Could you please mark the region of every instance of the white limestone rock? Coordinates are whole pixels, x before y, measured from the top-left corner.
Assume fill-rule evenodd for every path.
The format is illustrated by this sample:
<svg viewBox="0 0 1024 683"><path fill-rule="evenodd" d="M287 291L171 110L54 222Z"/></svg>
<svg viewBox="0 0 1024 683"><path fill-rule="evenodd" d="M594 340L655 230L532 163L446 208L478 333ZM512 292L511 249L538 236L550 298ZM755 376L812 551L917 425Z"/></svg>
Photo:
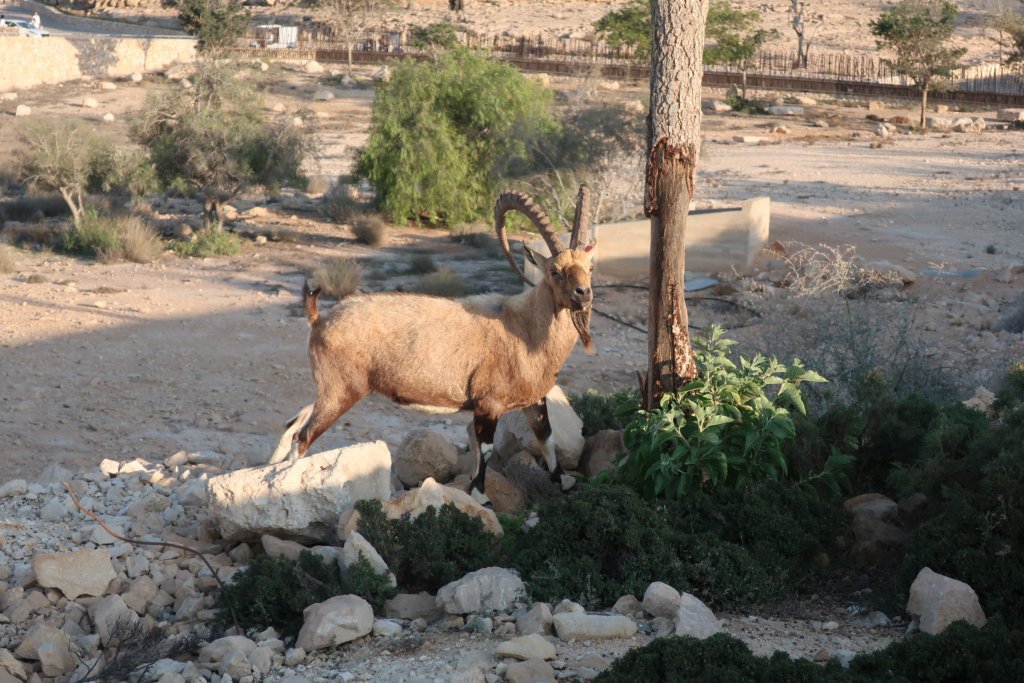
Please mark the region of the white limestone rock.
<svg viewBox="0 0 1024 683"><path fill-rule="evenodd" d="M36 555L32 562L33 570L40 585L47 588L57 588L71 601L82 595L101 596L106 592L109 584L116 576L109 553L101 550L81 550L67 553L47 553Z"/></svg>
<svg viewBox="0 0 1024 683"><path fill-rule="evenodd" d="M443 586L437 593L437 604L450 614L465 614L481 612L498 611L510 609L515 601L524 598L525 588L521 579L511 571L497 567L489 567L472 572L457 580Z"/></svg>
<svg viewBox="0 0 1024 683"><path fill-rule="evenodd" d="M372 631L374 620L372 608L366 600L356 595L344 595L331 598L326 601L309 606L304 611L304 623L297 637L296 646L307 652L330 647L350 641L368 634Z"/></svg>

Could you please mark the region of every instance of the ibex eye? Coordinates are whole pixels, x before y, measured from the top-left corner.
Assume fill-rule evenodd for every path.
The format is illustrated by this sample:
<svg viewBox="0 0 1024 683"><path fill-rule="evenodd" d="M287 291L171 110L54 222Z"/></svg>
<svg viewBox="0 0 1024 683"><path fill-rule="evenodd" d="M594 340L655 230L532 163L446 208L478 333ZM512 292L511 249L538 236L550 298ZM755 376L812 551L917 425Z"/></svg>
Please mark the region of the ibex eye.
<svg viewBox="0 0 1024 683"><path fill-rule="evenodd" d="M551 270L550 273L553 278L557 280L562 278L562 274L557 270Z"/></svg>

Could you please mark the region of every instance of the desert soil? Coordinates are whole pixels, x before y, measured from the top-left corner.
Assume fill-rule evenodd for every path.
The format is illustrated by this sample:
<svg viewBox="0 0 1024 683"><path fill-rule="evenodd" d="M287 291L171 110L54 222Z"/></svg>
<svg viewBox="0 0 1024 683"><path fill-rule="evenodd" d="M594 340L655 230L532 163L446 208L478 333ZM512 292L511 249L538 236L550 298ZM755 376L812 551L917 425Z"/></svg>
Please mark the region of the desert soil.
<svg viewBox="0 0 1024 683"><path fill-rule="evenodd" d="M103 458L160 460L177 451L217 451L254 465L267 460L283 422L314 396L305 355L306 324L297 307L302 280L322 259L342 255L365 262L364 289L396 289L415 283L404 271L411 256L427 252L480 290L515 291L506 263L483 250L453 242L442 232L395 226L386 248L372 249L356 243L348 226L331 223L316 212L317 196L287 191L270 202L256 196L235 203L242 214L232 227L252 239L238 258L181 259L168 252L155 264L97 263L43 251L18 251L16 271L0 276L0 481L35 478L50 462L92 471ZM1021 312L1024 132L1003 130L876 137L865 107L822 101L795 119L707 114L695 205L699 208L733 206L750 196L772 197L771 237L792 252L794 243L852 246L867 262L885 261L917 276L898 296L916 301L915 341L957 377L958 397L968 397L977 386L994 386L1010 361L1024 357L1024 339L1018 331L999 329ZM308 107L315 115L322 153L309 175L333 178L351 170L351 152L365 140L373 100L369 72L358 72L355 88L333 88L335 100L312 101L324 85L295 66L275 66L267 106L282 105L289 114ZM785 290L762 286L780 280L778 255L764 254L748 278L722 272L718 295L757 308L760 318L695 300L691 305L692 322L701 328L717 321L732 328L748 352L776 349L790 316L809 315ZM171 86L155 76L136 86L122 81L112 92L82 82L20 93L18 101L33 106L32 119L0 118L0 139L17 141L23 126L41 120L81 119L110 140L125 139L131 114L151 91ZM602 317L593 318L597 355L574 351L559 379L567 393L635 387L635 372L645 368L646 338L642 333ZM801 655L878 647L900 629L861 631L844 620L841 632L823 639L807 620L827 621L850 605L809 607L804 620L758 621L737 614L727 624L764 651L780 647ZM322 449L380 437L394 448L413 427L428 425L464 445L469 415L423 416L372 396L348 413L317 444ZM646 292L603 280L598 269L598 308L642 327L646 324ZM530 17L550 16L544 26L603 11L596 3L538 3ZM195 220L187 201L156 201L153 217L166 227ZM590 84L601 99L645 100L641 84ZM425 647L453 651L438 659L440 676L473 637L452 634ZM366 643L347 655L365 681L382 656ZM834 3L829 15L864 17L868 3ZM890 102L883 116L914 116L914 103ZM508 11L515 2L480 3L481 17ZM635 641L608 645L600 654L618 655ZM555 79L555 87L575 92L582 82ZM86 95L100 101L97 110L77 106ZM812 323L828 321L833 312L817 310ZM567 655L602 650L596 645L566 651ZM994 110L970 112L994 122ZM114 124L99 123L105 112L116 114ZM417 2L420 12L448 13Z"/></svg>

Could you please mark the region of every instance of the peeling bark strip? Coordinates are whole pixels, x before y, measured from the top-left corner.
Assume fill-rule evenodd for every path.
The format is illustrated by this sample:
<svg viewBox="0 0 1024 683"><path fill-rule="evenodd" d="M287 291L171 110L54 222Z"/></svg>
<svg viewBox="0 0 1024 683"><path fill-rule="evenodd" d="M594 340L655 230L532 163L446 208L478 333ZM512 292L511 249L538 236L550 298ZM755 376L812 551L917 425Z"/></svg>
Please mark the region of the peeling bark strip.
<svg viewBox="0 0 1024 683"><path fill-rule="evenodd" d="M644 211L646 217L657 215L659 210L657 191L659 176L664 173L666 166L670 163L680 163L687 171L685 178L686 187L688 195L692 197L695 187L697 152L695 145L690 143L674 146L670 145L667 138L662 137L653 146L648 157L646 170Z"/></svg>

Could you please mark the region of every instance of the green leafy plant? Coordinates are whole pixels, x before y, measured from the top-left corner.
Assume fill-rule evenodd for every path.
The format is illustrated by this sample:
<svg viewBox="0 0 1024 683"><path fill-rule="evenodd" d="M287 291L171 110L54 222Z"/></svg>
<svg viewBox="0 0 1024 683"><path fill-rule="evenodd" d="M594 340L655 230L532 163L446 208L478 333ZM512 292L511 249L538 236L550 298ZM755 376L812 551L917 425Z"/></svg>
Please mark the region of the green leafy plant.
<svg viewBox="0 0 1024 683"><path fill-rule="evenodd" d="M789 411L806 412L799 386L802 382L825 382L824 378L795 361L789 366L759 354L750 360L740 357L738 365L728 358L728 350L735 342L723 338L721 328L715 326L707 340L695 339L695 357L698 367L698 378L675 392L666 393L655 411L639 411L623 433L627 452L620 464L621 475L646 495L681 498L699 490L716 486L735 487L768 479L780 480L786 477L788 469L783 447L795 437L795 428Z"/></svg>
<svg viewBox="0 0 1024 683"><path fill-rule="evenodd" d="M451 49L458 46L458 37L456 29L452 24L445 22L440 22L424 26L414 26L409 29L409 46L421 49Z"/></svg>
<svg viewBox="0 0 1024 683"><path fill-rule="evenodd" d="M631 0L624 6L601 17L594 25L594 29L603 36L611 47L616 48L625 46L633 48L637 59L645 60L649 59L651 50L651 9L649 0Z"/></svg>
<svg viewBox="0 0 1024 683"><path fill-rule="evenodd" d="M391 520L387 518L379 501L369 500L355 503L359 515L358 530L378 551L396 577L399 587L406 591L433 591L471 571L492 565L497 561L498 545L496 539L485 529L481 520L459 511L454 505L446 504L439 509L431 507L415 518L406 515L399 519Z"/></svg>
<svg viewBox="0 0 1024 683"><path fill-rule="evenodd" d="M205 53L217 53L232 46L237 39L246 34L251 22L251 13L240 4L222 0L181 0L179 7L179 20L184 31L197 37L199 50Z"/></svg>

